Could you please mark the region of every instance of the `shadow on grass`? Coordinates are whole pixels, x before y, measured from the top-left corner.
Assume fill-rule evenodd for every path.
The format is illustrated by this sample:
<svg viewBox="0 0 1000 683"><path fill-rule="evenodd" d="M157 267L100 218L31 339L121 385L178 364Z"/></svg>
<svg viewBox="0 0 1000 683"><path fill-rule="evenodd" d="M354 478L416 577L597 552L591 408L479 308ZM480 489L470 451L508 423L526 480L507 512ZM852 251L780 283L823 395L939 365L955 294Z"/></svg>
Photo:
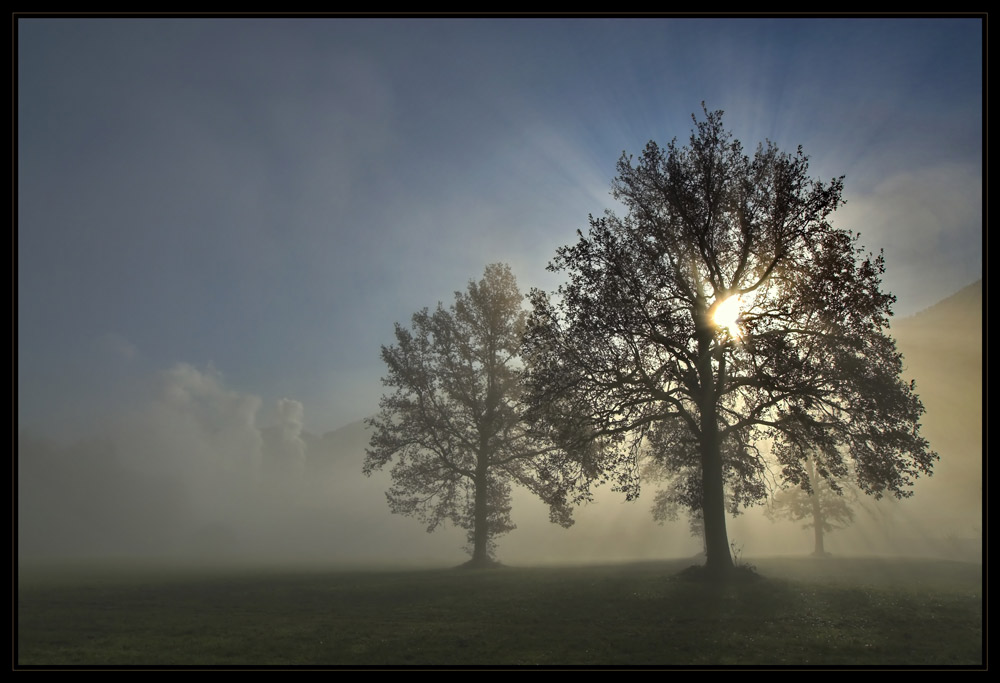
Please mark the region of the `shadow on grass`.
<svg viewBox="0 0 1000 683"><path fill-rule="evenodd" d="M456 567L456 569L474 570L487 569L493 569L504 568L504 565L498 561L490 559L482 560L472 559Z"/></svg>
<svg viewBox="0 0 1000 683"><path fill-rule="evenodd" d="M704 565L695 565L685 568L673 577L679 580L706 583L746 583L758 581L763 578L752 565L742 564L725 571L713 571Z"/></svg>
<svg viewBox="0 0 1000 683"><path fill-rule="evenodd" d="M426 571L166 570L136 570L48 573L24 572L19 576L17 602L17 662L18 666L117 665L337 665L341 666L434 665L726 666L845 665L974 666L983 664L982 567L956 563L875 559L775 559L757 559L763 574L736 570L725 586L706 576L705 566L690 567L691 559L601 566L513 567L494 562L485 567L504 571L455 571L468 565Z"/></svg>

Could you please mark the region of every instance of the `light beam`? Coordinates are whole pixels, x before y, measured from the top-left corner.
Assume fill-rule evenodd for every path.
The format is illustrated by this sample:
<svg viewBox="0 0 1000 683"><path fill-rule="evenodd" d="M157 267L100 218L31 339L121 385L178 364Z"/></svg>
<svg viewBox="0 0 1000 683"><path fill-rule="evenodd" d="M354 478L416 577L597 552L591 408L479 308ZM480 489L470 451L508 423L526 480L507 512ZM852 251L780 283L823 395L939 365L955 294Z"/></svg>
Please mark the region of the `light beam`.
<svg viewBox="0 0 1000 683"><path fill-rule="evenodd" d="M738 339L742 336L738 325L742 313L741 308L741 303L742 297L739 295L733 295L717 304L713 316L713 322L718 328L726 329L733 338Z"/></svg>

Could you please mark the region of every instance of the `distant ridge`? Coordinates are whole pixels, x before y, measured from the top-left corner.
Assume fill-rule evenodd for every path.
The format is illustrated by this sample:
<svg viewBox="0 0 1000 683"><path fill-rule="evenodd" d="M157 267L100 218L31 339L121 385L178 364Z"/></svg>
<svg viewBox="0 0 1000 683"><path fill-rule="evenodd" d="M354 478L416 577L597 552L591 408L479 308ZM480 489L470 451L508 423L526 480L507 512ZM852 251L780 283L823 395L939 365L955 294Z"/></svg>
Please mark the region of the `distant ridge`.
<svg viewBox="0 0 1000 683"><path fill-rule="evenodd" d="M984 310L982 296L982 280L980 279L955 293L924 309L913 315L898 319L892 326L894 328L902 326L955 325L958 329L967 329L969 325L976 324L981 328Z"/></svg>
<svg viewBox="0 0 1000 683"><path fill-rule="evenodd" d="M321 467L328 467L348 463L360 475L370 435L365 424L364 420L358 420L333 430L325 432L322 436L311 435L305 439L308 445L308 456L313 463Z"/></svg>

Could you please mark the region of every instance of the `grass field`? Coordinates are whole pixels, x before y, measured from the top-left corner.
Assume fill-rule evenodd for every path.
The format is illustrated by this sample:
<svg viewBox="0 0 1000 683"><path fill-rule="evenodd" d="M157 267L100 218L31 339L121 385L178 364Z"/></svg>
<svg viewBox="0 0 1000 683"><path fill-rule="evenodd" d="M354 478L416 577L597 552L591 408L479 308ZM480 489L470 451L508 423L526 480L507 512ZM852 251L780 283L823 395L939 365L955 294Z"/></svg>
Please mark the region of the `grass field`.
<svg viewBox="0 0 1000 683"><path fill-rule="evenodd" d="M690 560L585 567L352 571L320 568L274 569L164 567L147 564L85 564L20 566L17 587L16 666L86 665L280 665L451 665L773 666L849 665L984 666L982 565L929 560L831 559L798 558L754 560L762 579L718 586L678 577Z"/></svg>

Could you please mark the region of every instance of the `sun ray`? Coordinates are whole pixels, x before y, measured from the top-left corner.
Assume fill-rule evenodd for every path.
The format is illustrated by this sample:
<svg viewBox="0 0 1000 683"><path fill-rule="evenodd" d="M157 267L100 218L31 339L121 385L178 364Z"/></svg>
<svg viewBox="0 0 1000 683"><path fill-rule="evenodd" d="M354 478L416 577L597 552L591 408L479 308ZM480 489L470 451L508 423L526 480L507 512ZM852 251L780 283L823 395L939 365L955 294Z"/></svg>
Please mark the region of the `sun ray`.
<svg viewBox="0 0 1000 683"><path fill-rule="evenodd" d="M742 336L739 328L739 324L742 314L741 307L742 299L741 295L733 295L717 304L713 317L713 321L716 326L727 330L731 337L738 339Z"/></svg>

